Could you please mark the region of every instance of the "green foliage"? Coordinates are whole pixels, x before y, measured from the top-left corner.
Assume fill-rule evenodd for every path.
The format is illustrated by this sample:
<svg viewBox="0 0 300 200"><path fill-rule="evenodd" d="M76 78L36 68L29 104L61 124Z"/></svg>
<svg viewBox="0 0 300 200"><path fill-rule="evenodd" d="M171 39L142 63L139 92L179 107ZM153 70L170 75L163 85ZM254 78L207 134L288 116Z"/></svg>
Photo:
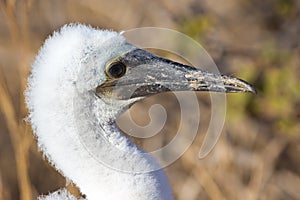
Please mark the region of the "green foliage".
<svg viewBox="0 0 300 200"><path fill-rule="evenodd" d="M275 3L275 9L276 13L283 17L288 17L292 15L295 11L296 5L295 6L296 2L295 0L276 0Z"/></svg>
<svg viewBox="0 0 300 200"><path fill-rule="evenodd" d="M258 55L258 59L254 66L251 65L242 67L242 72L239 72L235 75L244 79L254 84L258 90L258 94L256 96L250 95L228 95L228 110L229 120L243 120L246 116L245 115L253 114L257 120L262 120L270 124L270 128L272 128L285 135L294 136L298 133L296 129L298 127L300 112L300 89L298 60L296 52L293 52L280 49L273 43L266 43ZM242 112L247 110L249 112Z"/></svg>
<svg viewBox="0 0 300 200"><path fill-rule="evenodd" d="M213 23L211 19L207 16L203 15L195 17L194 17L183 21L181 24L181 32L186 34L194 39L199 41L200 38L201 40L201 35L208 31L213 25Z"/></svg>

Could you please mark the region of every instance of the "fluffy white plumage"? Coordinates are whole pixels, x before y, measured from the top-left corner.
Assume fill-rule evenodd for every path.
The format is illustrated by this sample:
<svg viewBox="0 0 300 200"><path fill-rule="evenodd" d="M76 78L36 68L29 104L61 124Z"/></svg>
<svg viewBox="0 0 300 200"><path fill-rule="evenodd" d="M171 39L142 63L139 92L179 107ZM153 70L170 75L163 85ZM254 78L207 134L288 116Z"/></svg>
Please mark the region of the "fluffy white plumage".
<svg viewBox="0 0 300 200"><path fill-rule="evenodd" d="M98 161L102 159L117 167L126 166L133 171L143 170L157 164L153 159L145 154L120 133L116 126L111 126L111 120L115 120L122 109L129 102L112 102L108 105L95 96L95 89L105 81L105 66L108 61L133 49L133 45L128 45L122 35L113 31L99 30L83 25L67 25L47 39L32 66L32 73L28 82L28 89L26 93L26 101L30 113L29 118L38 141L38 145L53 166L61 173L76 184L89 200L114 200L118 199L129 200L157 200L162 199L167 200L174 199L166 177L163 171L158 171L146 173L126 173L111 168ZM59 194L55 193L43 199L75 199L63 189ZM111 145L106 145L108 140Z"/></svg>
<svg viewBox="0 0 300 200"><path fill-rule="evenodd" d="M59 190L54 192L48 195L42 195L37 199L40 200L77 200L77 198L71 194L65 189L61 189ZM80 198L79 200L85 200L81 198Z"/></svg>

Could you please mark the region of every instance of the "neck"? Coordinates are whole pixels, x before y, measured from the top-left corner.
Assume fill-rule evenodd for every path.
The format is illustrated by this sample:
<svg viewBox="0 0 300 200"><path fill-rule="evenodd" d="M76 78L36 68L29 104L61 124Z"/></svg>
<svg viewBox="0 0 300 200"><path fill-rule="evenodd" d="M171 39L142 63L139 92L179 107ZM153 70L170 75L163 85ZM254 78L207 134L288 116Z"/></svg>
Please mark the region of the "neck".
<svg viewBox="0 0 300 200"><path fill-rule="evenodd" d="M73 92L74 102L69 104L61 103L65 106L70 106L67 110L71 113L60 112L50 109L48 114L51 118L51 113L54 112L56 116L52 123L56 124L55 129L51 133L58 135L52 143L40 144L48 154L49 159L60 172L75 183L80 189L82 193L86 195L88 200L99 199L138 199L140 200L145 199L149 200L160 199L172 199L171 191L166 176L162 170L154 171L150 169L157 169L157 164L152 157L140 150L125 137L119 130L116 125L115 120L123 106L119 104L107 104L92 93L74 96ZM64 96L70 99L71 94ZM60 102L67 102L62 98ZM64 149L57 149L60 145ZM59 112L61 116L57 116Z"/></svg>

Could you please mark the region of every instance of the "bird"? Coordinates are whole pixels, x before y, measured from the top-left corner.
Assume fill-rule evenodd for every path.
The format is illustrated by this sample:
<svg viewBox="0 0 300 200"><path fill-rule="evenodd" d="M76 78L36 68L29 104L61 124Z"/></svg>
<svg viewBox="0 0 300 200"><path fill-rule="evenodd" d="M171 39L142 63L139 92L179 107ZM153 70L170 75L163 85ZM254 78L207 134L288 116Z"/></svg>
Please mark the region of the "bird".
<svg viewBox="0 0 300 200"><path fill-rule="evenodd" d="M85 24L66 24L47 38L38 53L32 64L25 94L26 102L29 113L28 118L38 143L39 150L43 152L49 163L61 174L76 185L88 200L114 200L118 199L129 200L173 200L174 196L167 177L162 169L156 170L158 165L157 161L137 146L120 131L116 123L118 116L135 103L151 95L168 91L201 91L224 92L255 92L254 87L240 79L229 76L207 72L200 69L163 58L128 43L121 33L108 30L97 29ZM75 197L62 190L45 197L41 196L40 199L74 199Z"/></svg>

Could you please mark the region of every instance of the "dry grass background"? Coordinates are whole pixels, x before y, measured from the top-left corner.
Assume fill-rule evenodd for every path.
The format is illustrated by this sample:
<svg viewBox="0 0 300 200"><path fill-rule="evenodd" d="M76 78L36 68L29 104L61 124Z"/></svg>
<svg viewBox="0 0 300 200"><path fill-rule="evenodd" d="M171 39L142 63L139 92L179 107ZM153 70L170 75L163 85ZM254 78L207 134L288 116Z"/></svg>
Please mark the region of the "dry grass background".
<svg viewBox="0 0 300 200"><path fill-rule="evenodd" d="M65 186L65 180L43 160L42 155L37 150L30 128L23 120L26 114L23 94L30 64L46 36L67 22L81 22L102 28L121 30L145 26L157 26L171 28L185 33L199 41L213 57L222 72L243 78L254 84L258 91L258 95L242 94L228 95L226 121L221 138L211 154L203 160L197 160L198 151L210 117L209 100L206 93L199 94L201 113L201 127L199 127L199 135L184 156L166 169L177 199L189 200L204 199L242 199L246 200L265 199L300 199L300 83L299 79L300 73L300 2L296 0L228 0L223 2L215 0L189 0L183 1L163 0L159 1L135 0L124 1L118 0L63 0L42 1L34 0L0 0L0 152L0 199L7 200L19 199L24 200L36 199L39 194L44 194ZM147 107L155 103L160 103L168 109L168 123L156 139L162 141L173 134L162 134L175 132L179 122L178 106L171 93L152 97L134 106L131 113L136 122L142 125L149 122ZM74 185L68 188L75 193ZM144 141L137 141L143 146Z"/></svg>

